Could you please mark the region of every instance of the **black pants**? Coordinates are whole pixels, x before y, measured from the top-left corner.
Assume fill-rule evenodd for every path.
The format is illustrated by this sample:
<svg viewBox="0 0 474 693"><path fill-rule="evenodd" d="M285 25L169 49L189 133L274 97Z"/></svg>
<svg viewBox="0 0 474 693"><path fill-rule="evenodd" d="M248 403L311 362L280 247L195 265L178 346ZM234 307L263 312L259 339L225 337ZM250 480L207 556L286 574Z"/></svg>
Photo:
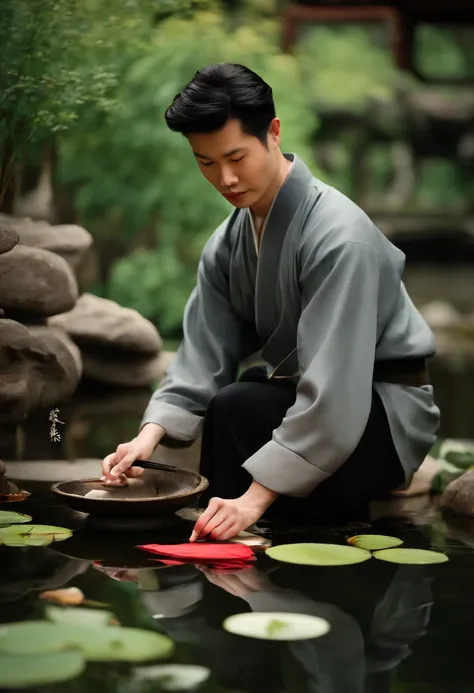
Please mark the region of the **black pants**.
<svg viewBox="0 0 474 693"><path fill-rule="evenodd" d="M209 487L198 503L203 508L212 497L235 498L246 492L253 478L242 466L245 461L272 438L272 431L279 426L287 410L295 401L297 387L285 380L268 380L262 367L254 367L244 372L239 381L224 388L214 397L206 414L202 439L200 471L209 481ZM300 522L361 520L368 518L369 502L383 496L404 482L404 473L393 443L385 410L377 393L373 390L372 406L366 428L358 445L346 462L333 474L318 485L306 499L280 495L264 515L269 519L282 519Z"/></svg>

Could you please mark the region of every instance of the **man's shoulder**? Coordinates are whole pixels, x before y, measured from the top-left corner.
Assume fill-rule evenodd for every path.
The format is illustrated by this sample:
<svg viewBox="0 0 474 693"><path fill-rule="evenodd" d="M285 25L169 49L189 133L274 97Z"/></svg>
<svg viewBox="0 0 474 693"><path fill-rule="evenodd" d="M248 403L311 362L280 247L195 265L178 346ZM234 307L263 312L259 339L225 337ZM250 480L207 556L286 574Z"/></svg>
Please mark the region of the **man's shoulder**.
<svg viewBox="0 0 474 693"><path fill-rule="evenodd" d="M380 243L385 244L388 240L365 211L355 202L338 189L313 177L313 184L318 192L317 201L306 221L302 235L302 241L304 245L323 245L327 247L341 247L348 243L359 243L373 248Z"/></svg>

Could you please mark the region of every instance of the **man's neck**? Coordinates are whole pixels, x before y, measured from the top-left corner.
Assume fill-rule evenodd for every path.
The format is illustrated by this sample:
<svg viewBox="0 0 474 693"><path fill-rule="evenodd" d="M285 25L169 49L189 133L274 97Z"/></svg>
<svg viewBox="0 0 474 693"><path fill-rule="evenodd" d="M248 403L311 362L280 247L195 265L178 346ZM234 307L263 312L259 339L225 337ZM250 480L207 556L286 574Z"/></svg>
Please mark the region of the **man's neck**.
<svg viewBox="0 0 474 693"><path fill-rule="evenodd" d="M281 158L274 181L271 184L263 196L253 205L249 208L252 216L257 234L260 236L263 223L277 194L287 177L292 164L292 162L288 160L280 153Z"/></svg>

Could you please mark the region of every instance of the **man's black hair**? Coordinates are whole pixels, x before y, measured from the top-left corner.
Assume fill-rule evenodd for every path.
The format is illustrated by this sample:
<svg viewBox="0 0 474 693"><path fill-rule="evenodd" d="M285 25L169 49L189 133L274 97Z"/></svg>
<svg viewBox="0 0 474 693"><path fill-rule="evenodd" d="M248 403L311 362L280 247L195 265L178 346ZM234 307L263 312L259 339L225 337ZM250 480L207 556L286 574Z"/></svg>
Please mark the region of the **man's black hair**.
<svg viewBox="0 0 474 693"><path fill-rule="evenodd" d="M193 78L175 98L166 111L165 116L166 123L171 130L186 135L190 133L209 133L221 129L229 119L239 119L244 133L257 137L265 144L269 125L275 117L275 109L271 87L257 74L245 66L238 64L221 63L210 65L197 72Z"/></svg>

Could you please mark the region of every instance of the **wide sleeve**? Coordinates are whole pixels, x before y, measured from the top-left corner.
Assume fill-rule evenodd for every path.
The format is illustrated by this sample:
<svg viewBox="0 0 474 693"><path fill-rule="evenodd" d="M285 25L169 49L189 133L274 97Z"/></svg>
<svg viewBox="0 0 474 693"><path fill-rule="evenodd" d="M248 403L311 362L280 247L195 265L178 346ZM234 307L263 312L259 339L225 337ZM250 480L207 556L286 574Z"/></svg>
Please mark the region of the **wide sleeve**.
<svg viewBox="0 0 474 693"><path fill-rule="evenodd" d="M297 334L298 360L302 374L298 384L295 403L287 412L280 426L274 430L272 439L245 462L243 466L257 482L284 495L305 497L346 461L356 447L365 429L371 408L373 371L376 345L379 286L379 259L369 246L356 242L346 242L317 258L316 251L306 254L301 270L302 308Z"/></svg>
<svg viewBox="0 0 474 693"><path fill-rule="evenodd" d="M211 237L202 254L198 269L197 283L186 305L183 320L183 339L176 356L159 388L152 396L140 424L140 429L148 422L160 424L166 431L167 438L183 441L194 441L200 433L204 415L211 399L220 389L235 380L240 362L257 348L255 330L235 313L231 304L228 276L228 255L224 244L217 238Z"/></svg>

